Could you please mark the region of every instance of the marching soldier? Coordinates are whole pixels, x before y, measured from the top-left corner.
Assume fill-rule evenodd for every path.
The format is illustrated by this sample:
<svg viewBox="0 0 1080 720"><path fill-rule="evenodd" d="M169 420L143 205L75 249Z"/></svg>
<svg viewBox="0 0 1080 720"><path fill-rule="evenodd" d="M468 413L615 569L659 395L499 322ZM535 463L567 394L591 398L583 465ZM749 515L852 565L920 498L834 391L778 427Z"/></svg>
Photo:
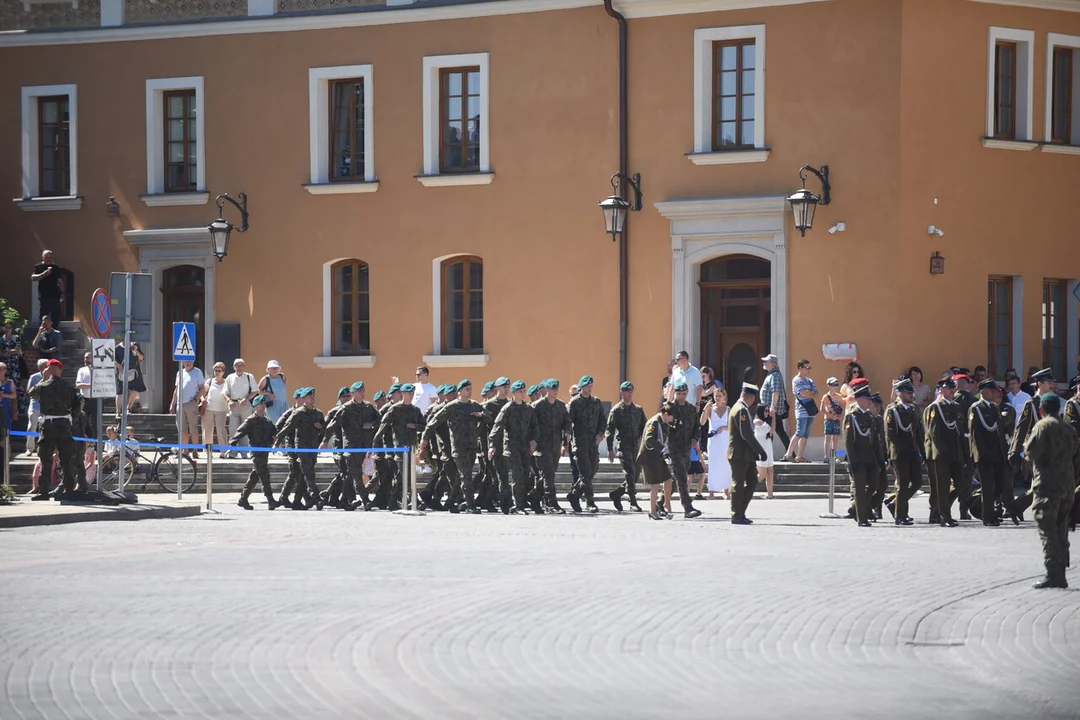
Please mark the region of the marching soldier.
<svg viewBox="0 0 1080 720"><path fill-rule="evenodd" d="M289 496L296 487L301 477L301 471L299 461L299 453L287 452L289 471L278 501L278 506L291 506ZM286 410L278 419L275 424L276 435L275 445L282 445L286 447L294 447L294 439L291 434L287 436L282 432L292 414L300 407L300 392L305 388L297 388L292 395L294 403L292 407Z"/></svg>
<svg viewBox="0 0 1080 720"><path fill-rule="evenodd" d="M538 461L540 476L534 495L546 498L545 511L564 515L565 510L559 506L556 496L555 475L563 449L563 442L571 430L571 424L566 405L558 399L559 385L558 380L550 379L541 384L546 386L537 390L545 392L545 396L533 402L532 405L536 411L537 427L537 450L541 453ZM574 512L581 511L579 506Z"/></svg>
<svg viewBox="0 0 1080 720"><path fill-rule="evenodd" d="M586 375L581 377L578 384L578 394L572 398L568 406L572 429L573 449L580 477L566 499L577 512L581 497L585 499L587 512L594 514L598 512L593 493L593 481L599 464L598 445L603 440L605 418L600 400L592 395L593 385L593 376Z"/></svg>
<svg viewBox="0 0 1080 720"><path fill-rule="evenodd" d="M1052 370L1048 368L1033 373L1030 377L1036 385L1036 392L1032 393L1033 397L1025 403L1018 417L1010 448L1010 457L1015 477L1018 473L1028 486L1031 475L1030 460L1022 454L1028 435L1040 417L1039 405L1041 397L1048 393L1056 393L1056 383ZM1023 512L1032 505L1033 497L1030 488L1021 498L1013 499L1013 488L1010 483L1007 499L1013 520L1017 523L1023 516Z"/></svg>
<svg viewBox="0 0 1080 720"><path fill-rule="evenodd" d="M1011 481L1008 462L1008 448L1000 410L994 401L998 392L997 385L991 377L980 382L977 388L981 397L968 411L968 426L970 433L970 452L978 471L981 487L981 521L986 526L999 526L1000 522L995 506L1000 494L1001 485Z"/></svg>
<svg viewBox="0 0 1080 720"><path fill-rule="evenodd" d="M875 449L878 460L877 471L871 473L870 477L872 486L870 496L870 518L873 522L883 518L882 507L885 497L888 482L887 471L887 453L885 431L883 397L878 393L873 393L871 397L870 419L873 427Z"/></svg>
<svg viewBox="0 0 1080 720"><path fill-rule="evenodd" d="M752 409L758 401L759 391L758 387L749 383L744 383L740 397L729 410L729 441L727 451L727 458L731 466L732 476L731 501L731 524L748 525L754 522L745 516L758 481L756 460L766 460L767 454L755 437L754 432Z"/></svg>
<svg viewBox="0 0 1080 720"><path fill-rule="evenodd" d="M1050 588L1067 588L1066 569L1069 562L1069 547L1068 526L1077 483L1080 479L1080 441L1070 425L1059 418L1061 399L1056 393L1049 392L1042 395L1040 412L1042 417L1031 430L1023 447L1025 455L1031 464L1033 472L1032 490L1034 497L1032 507L1043 548L1046 576L1032 585L1037 589Z"/></svg>
<svg viewBox="0 0 1080 720"><path fill-rule="evenodd" d="M39 401L41 414L40 435L37 445L38 456L43 469L51 468L54 452L58 453L63 477L61 486L55 496L58 500L64 493L75 489L76 469L75 447L72 434L72 413L76 405L76 389L62 377L63 364L55 358L48 361L41 381L29 391L30 397ZM49 500L49 480L44 476L39 486L39 494L34 496L32 500Z"/></svg>
<svg viewBox="0 0 1080 720"><path fill-rule="evenodd" d="M375 471L367 489L371 499L372 506L382 509L390 509L392 500L392 494L391 490L397 471L397 459L392 453L374 453L374 460ZM403 396L402 389L403 385L396 382L388 388L384 396L386 401L381 408L375 407L379 417L376 426L376 430L391 408L402 400ZM372 439L372 447L385 447L381 443L377 442Z"/></svg>
<svg viewBox="0 0 1080 720"><path fill-rule="evenodd" d="M675 421L673 404L665 402L661 407L660 411L646 422L636 457L636 464L641 470L644 483L650 487L650 510L648 516L654 520L662 520L658 505L659 491L662 485L667 506L666 517L671 518L670 505L672 476L667 462L668 452L667 440L671 424Z"/></svg>
<svg viewBox="0 0 1080 720"><path fill-rule="evenodd" d="M908 378L896 383L897 398L887 409L885 419L887 453L890 460L895 478L895 497L894 516L896 525L912 525L913 521L909 514L909 502L921 485L924 441L924 430L920 413L914 402L914 385Z"/></svg>
<svg viewBox="0 0 1080 720"><path fill-rule="evenodd" d="M479 440L481 453L480 462L484 472L483 498L477 504L488 510L495 509L496 502L504 514L509 512L512 502L507 462L500 447L489 447L492 428L501 410L509 403L510 381L507 377L501 376L492 382L492 396L482 404L485 414L481 427ZM494 453L489 452L494 449Z"/></svg>
<svg viewBox="0 0 1080 720"><path fill-rule="evenodd" d="M340 496L342 484L347 477L347 465L343 453L337 452L331 454L337 470L335 476L327 490L322 493L327 506L339 506L345 509L345 504L340 502ZM344 445L340 425L331 432L328 425L341 410L344 404L351 399L351 391L349 386L344 386L339 389L337 404L326 413L326 420L328 427L326 442L330 448L342 448Z"/></svg>
<svg viewBox="0 0 1080 720"><path fill-rule="evenodd" d="M411 448L415 446L419 433L423 430L425 421L423 412L413 404L415 385L406 383L400 386L401 401L387 406L388 410L382 414L379 426L374 437L374 446L386 448ZM389 496L388 506L393 510L400 502L401 484L404 475L396 457L391 457L389 461L392 480L388 477L386 492ZM405 462L407 456L401 455L401 462ZM380 496L384 490L380 485Z"/></svg>
<svg viewBox="0 0 1080 720"><path fill-rule="evenodd" d="M855 497L856 519L860 527L870 527L871 498L872 490L876 485L878 474L882 461L880 456L875 425L870 408L872 404L872 393L868 385L862 385L854 392L855 406L844 416L843 431L848 466Z"/></svg>
<svg viewBox="0 0 1080 720"><path fill-rule="evenodd" d="M384 406L388 404L388 401L386 397L386 393L382 390L378 390L375 394L371 403L375 406L377 410L381 411Z"/></svg>
<svg viewBox="0 0 1080 720"><path fill-rule="evenodd" d="M940 525L944 527L955 527L959 524L951 517L952 499L950 493L950 483L962 483L963 463L961 429L959 425L959 407L953 400L956 383L950 378L939 382L941 395L927 407L927 441L929 448L927 459L934 467L933 482L931 486L931 504L936 507Z"/></svg>
<svg viewBox="0 0 1080 720"><path fill-rule="evenodd" d="M448 467L451 461L449 428L445 424L433 432L429 432L438 413L444 411L447 405L456 398L456 389L448 384L443 384L437 389L438 401L427 409L425 431L422 437L429 439L430 447L428 457L433 469L433 476L419 496L425 507L438 511L444 509L441 500L443 492L448 493L447 506L449 506L450 479Z"/></svg>
<svg viewBox="0 0 1080 720"><path fill-rule="evenodd" d="M537 448L536 437L537 431L536 410L525 402L526 390L524 382L516 381L509 387L513 397L502 406L493 424L488 438L489 460L496 458L496 452L501 452L510 474L509 487L500 486L501 504L504 514L528 514L526 498L527 475L533 453ZM508 501L511 496L513 500L513 508Z"/></svg>
<svg viewBox="0 0 1080 720"><path fill-rule="evenodd" d="M672 474L676 483L686 519L701 516L701 511L694 508L692 504L692 497L689 490L687 473L689 469L691 449L697 445L700 436L698 420L697 406L687 402L688 388L685 382L677 382L674 387L675 399L672 404L675 415L675 425L670 429L668 445Z"/></svg>
<svg viewBox="0 0 1080 720"><path fill-rule="evenodd" d="M607 419L606 436L609 462L614 462L617 453L622 466L624 477L623 485L610 492L609 496L616 510L623 511L621 498L624 494L628 496L630 507L637 512L641 512L636 495L636 483L638 471L637 456L645 426L646 418L643 408L633 402L634 385L629 382L623 382L620 386L620 402L612 407Z"/></svg>
<svg viewBox="0 0 1080 720"><path fill-rule="evenodd" d="M322 412L314 406L315 390L311 386L298 390L300 404L290 415L284 427L275 438L279 441L295 433L293 440L297 449L318 449L324 434L325 419ZM304 510L314 506L319 510L323 509L324 503L318 489L315 474L316 455L312 452L298 453L301 475L291 507L294 510ZM306 494L307 498L306 506L302 499Z"/></svg>
<svg viewBox="0 0 1080 720"><path fill-rule="evenodd" d="M352 400L344 404L342 408L326 426L326 437L332 436L339 428L344 442L347 472L347 476L342 484L341 503L359 508L370 509L371 504L363 477L363 464L367 453L364 449L372 447L374 435L380 420L379 412L365 400L365 387L363 381L357 381L350 386ZM327 444L324 440L320 447L325 448Z"/></svg>
<svg viewBox="0 0 1080 720"><path fill-rule="evenodd" d="M250 401L254 412L241 423L229 443L233 447L239 446L241 438L246 437L249 447L268 448L272 446L276 433L275 423L266 416L266 396L258 395ZM269 451L253 451L252 456L252 470L237 505L246 510L252 510L253 506L249 503L248 499L257 482L261 482L269 511L278 508L278 503L274 498L268 464Z"/></svg>
<svg viewBox="0 0 1080 720"><path fill-rule="evenodd" d="M472 400L472 382L466 379L457 384L458 397L443 408L435 418L429 418L420 447L421 460L425 457L430 443L430 434L444 426L449 429L451 461L447 466L451 485L450 512L461 512L457 504L463 497L466 511L471 514L478 514L482 511L474 504L472 469L475 463L479 423L484 414L482 406Z"/></svg>

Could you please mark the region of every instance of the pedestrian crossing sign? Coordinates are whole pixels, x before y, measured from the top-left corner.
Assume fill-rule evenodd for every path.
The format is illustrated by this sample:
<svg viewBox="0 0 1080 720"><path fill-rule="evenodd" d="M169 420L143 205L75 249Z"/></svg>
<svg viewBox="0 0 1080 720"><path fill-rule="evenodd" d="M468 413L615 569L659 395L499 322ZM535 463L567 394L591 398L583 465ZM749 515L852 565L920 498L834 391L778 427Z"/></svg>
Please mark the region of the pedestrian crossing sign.
<svg viewBox="0 0 1080 720"><path fill-rule="evenodd" d="M196 357L195 340L195 324L184 322L173 322L173 343L174 347L173 360L178 362L183 361L195 361Z"/></svg>

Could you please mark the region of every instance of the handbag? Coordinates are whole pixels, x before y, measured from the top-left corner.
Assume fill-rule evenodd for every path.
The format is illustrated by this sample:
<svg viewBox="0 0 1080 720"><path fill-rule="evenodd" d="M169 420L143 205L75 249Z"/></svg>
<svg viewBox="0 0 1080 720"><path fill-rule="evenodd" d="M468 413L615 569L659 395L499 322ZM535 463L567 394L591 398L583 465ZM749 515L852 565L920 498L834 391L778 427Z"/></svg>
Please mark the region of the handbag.
<svg viewBox="0 0 1080 720"><path fill-rule="evenodd" d="M809 417L815 417L819 412L819 408L816 402L813 398L800 398L799 401Z"/></svg>

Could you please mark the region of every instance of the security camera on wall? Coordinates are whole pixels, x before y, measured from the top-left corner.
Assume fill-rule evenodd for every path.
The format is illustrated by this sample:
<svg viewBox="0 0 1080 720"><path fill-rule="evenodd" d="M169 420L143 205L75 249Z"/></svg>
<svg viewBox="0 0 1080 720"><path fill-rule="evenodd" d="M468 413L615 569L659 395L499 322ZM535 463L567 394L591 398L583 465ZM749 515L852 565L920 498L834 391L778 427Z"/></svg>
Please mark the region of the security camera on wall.
<svg viewBox="0 0 1080 720"><path fill-rule="evenodd" d="M944 237L944 231L931 224L928 228L928 235L935 235L939 237Z"/></svg>

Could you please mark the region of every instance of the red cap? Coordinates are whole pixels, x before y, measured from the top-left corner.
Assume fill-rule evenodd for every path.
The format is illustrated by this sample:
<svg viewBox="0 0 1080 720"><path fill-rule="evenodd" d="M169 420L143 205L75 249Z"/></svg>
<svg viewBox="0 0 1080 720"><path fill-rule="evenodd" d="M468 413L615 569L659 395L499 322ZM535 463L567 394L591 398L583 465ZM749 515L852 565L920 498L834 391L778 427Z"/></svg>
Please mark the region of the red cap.
<svg viewBox="0 0 1080 720"><path fill-rule="evenodd" d="M49 360L46 367L58 367L62 369L64 364L59 360L54 358Z"/></svg>
<svg viewBox="0 0 1080 720"><path fill-rule="evenodd" d="M970 382L970 379L968 375L961 373L951 376L953 381L965 380Z"/></svg>
<svg viewBox="0 0 1080 720"><path fill-rule="evenodd" d="M853 388L863 384L868 384L869 382L867 378L861 377L853 379L850 385Z"/></svg>

